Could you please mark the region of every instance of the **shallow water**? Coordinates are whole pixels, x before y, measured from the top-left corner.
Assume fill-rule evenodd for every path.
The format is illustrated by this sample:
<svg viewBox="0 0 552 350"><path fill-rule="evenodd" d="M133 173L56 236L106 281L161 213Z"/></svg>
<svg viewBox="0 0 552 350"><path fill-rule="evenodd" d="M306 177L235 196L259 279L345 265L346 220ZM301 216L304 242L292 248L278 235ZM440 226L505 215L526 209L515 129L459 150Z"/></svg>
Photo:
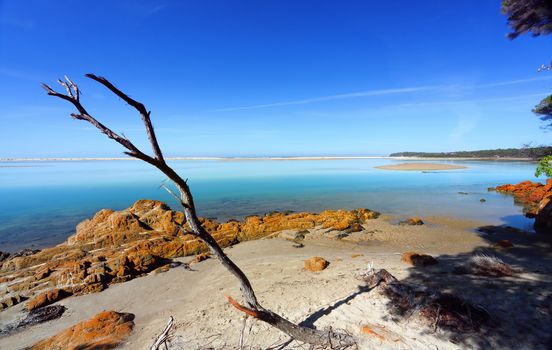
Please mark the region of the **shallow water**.
<svg viewBox="0 0 552 350"><path fill-rule="evenodd" d="M531 230L532 220L522 217L521 208L515 206L511 197L487 191L487 188L506 183L515 183L529 179L533 181L534 163L505 161L439 161L451 164L465 165L468 169L432 172L379 170L373 166L405 162L391 159L350 159L346 160L190 160L169 162L184 178L188 178L200 215L224 220L276 210L317 211L328 209L365 207L393 215L412 216L444 215L481 221L487 224L506 224ZM102 208L122 209L143 198L163 200L174 208L178 208L173 198L159 187L165 177L156 170L138 161L116 161L0 162L0 250L11 251L25 247L42 247L60 242L73 232L76 224ZM463 196L457 192L470 193ZM481 204L481 197L487 201Z"/></svg>

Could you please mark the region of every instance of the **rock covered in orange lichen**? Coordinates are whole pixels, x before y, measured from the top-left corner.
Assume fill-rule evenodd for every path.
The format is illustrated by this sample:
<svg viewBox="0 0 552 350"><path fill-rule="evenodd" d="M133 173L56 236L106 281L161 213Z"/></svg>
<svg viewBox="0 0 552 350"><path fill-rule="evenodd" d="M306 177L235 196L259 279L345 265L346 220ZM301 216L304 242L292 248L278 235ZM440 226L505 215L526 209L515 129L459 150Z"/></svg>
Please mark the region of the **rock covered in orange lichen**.
<svg viewBox="0 0 552 350"><path fill-rule="evenodd" d="M105 311L96 315L90 319L76 324L47 339L42 340L30 347L30 350L40 350L63 349L69 350L98 349L112 349L118 346L131 332L134 326L134 315L127 313L120 313L113 311Z"/></svg>
<svg viewBox="0 0 552 350"><path fill-rule="evenodd" d="M26 306L28 311L31 311L47 305L49 305L66 297L72 294L62 289L55 289L49 290L38 295L29 301Z"/></svg>
<svg viewBox="0 0 552 350"><path fill-rule="evenodd" d="M321 257L315 256L305 260L304 265L305 270L315 272L321 271L325 269L329 264L329 262L323 258Z"/></svg>
<svg viewBox="0 0 552 350"><path fill-rule="evenodd" d="M1 263L0 270L0 281L10 282L0 285L0 294L16 292L28 297L36 296L42 293L53 293L56 288L77 295L101 291L111 284L124 282L151 272L168 263L168 259L199 254L207 252L207 246L190 232L183 213L172 210L162 202L150 200L139 200L127 209L119 211L102 209L91 218L82 222L77 226L76 233L60 245L39 251L30 251L24 254L10 256ZM351 210L328 210L319 214L309 213L271 213L264 216L250 216L241 222L233 220L225 223L219 223L210 219L200 218L201 225L213 236L220 246L225 247L244 241L262 238L282 230L303 230L321 227L331 230L361 231L368 220L377 218L379 213L366 209Z"/></svg>
<svg viewBox="0 0 552 350"><path fill-rule="evenodd" d="M526 216L535 218L535 230L547 233L552 233L552 178L548 178L545 185L537 182L525 181L515 185L509 184L496 187L497 192L505 193L513 195L516 203L522 205Z"/></svg>
<svg viewBox="0 0 552 350"><path fill-rule="evenodd" d="M414 266L424 266L433 265L438 263L436 259L433 257L429 255L412 252L405 252L407 253L403 253L402 258L401 260L406 263L410 264Z"/></svg>

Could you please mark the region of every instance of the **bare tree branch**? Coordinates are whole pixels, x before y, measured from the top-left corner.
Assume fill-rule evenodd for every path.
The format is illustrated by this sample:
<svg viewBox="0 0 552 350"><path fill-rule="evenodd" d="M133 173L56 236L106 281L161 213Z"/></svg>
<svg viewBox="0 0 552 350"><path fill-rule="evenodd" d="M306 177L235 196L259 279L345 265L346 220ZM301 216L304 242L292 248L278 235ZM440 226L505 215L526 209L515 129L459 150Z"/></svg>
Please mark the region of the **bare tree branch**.
<svg viewBox="0 0 552 350"><path fill-rule="evenodd" d="M67 95L56 92L46 84L41 84L49 95L71 102L79 112L71 114L73 118L86 121L93 125L108 137L117 142L127 149L124 153L130 156L144 161L154 166L164 174L174 183L180 195L178 195L163 184L161 186L172 195L178 198L183 208L186 220L193 234L207 245L223 266L239 280L240 287L246 306L241 305L229 297L228 301L238 309L275 327L299 341L319 346L328 346L334 349L350 347L354 345L355 341L350 335L323 331L297 325L285 319L273 312L262 307L259 303L249 280L240 268L227 256L211 234L203 228L197 215L192 195L186 180L179 176L171 167L166 164L156 138L150 115L143 104L134 100L117 88L105 78L90 74L86 74L87 77L98 82L103 85L138 111L145 125L148 138L151 144L155 157L151 157L140 150L128 139L116 133L91 116L81 104L79 98L79 88L70 79L66 78L67 83L60 80L59 82L67 91Z"/></svg>
<svg viewBox="0 0 552 350"><path fill-rule="evenodd" d="M152 146L156 159L160 161L164 161L162 153L157 141L153 126L151 122L150 116L150 112L146 110L145 106L141 103L131 98L113 85L113 84L103 77L100 77L93 74L86 74L87 77L96 81L103 85L131 106L135 108L139 113L145 125L148 138Z"/></svg>

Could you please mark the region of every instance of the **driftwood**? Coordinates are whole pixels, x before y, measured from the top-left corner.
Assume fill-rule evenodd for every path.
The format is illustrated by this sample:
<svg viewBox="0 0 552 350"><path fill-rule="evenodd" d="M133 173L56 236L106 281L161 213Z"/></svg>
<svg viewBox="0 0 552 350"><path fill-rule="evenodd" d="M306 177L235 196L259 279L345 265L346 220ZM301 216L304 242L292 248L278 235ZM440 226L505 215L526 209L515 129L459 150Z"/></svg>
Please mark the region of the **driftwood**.
<svg viewBox="0 0 552 350"><path fill-rule="evenodd" d="M174 319L171 315L167 324L162 332L156 339L154 343L151 347L150 350L158 350L162 343L163 344L164 344L166 349L167 347L166 342L168 339L169 333L174 323Z"/></svg>
<svg viewBox="0 0 552 350"><path fill-rule="evenodd" d="M133 99L121 91L105 78L90 73L85 76L104 86L136 110L139 114L144 124L147 136L150 142L154 156L150 156L139 149L126 137L115 132L94 118L84 107L80 101L80 91L77 85L66 76L64 81L60 79L58 83L65 88L67 94L59 93L46 84L42 84L48 95L60 98L69 102L75 107L78 112L70 114L74 119L86 121L94 126L109 138L126 148L125 154L148 163L158 169L172 181L176 187L178 193L173 192L165 186L168 191L177 198L181 205L187 222L193 234L207 245L212 253L228 271L238 279L245 304L245 307L236 302L231 302L237 309L265 322L285 333L294 339L317 346L335 348L345 348L355 344L354 340L350 335L323 331L297 325L269 310L262 307L258 301L250 282L241 269L226 255L213 237L202 227L197 215L192 194L186 180L177 174L165 161L150 118L150 113L143 104Z"/></svg>

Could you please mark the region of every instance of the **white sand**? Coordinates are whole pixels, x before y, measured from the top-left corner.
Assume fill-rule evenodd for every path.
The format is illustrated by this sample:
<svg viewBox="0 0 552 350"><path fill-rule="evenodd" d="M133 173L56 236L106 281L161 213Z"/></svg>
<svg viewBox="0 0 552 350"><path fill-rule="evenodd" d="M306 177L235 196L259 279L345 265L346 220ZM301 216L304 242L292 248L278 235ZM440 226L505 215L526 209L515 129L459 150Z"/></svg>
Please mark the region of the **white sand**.
<svg viewBox="0 0 552 350"><path fill-rule="evenodd" d="M326 233L317 229L306 236L304 248L292 248L292 243L281 238L267 239L242 243L225 250L229 255L245 272L251 281L261 304L294 322L299 322L324 308L338 305L313 323L318 328L332 327L346 330L359 339L361 349L377 348L386 349L457 349L462 347L449 341L445 331L436 331L405 321L397 321L389 317L386 298L375 291L356 293L359 282L353 276L355 271L365 268L372 261L375 268L384 268L401 280L411 275L412 268L400 262L402 252L412 250L437 255L470 252L475 246L489 246L480 237L466 231L451 220L446 227L436 224L412 227L398 227L381 218L369 222L363 232L355 233L343 240L322 237L334 237L338 232ZM59 319L35 326L22 332L0 339L0 349L20 349L104 310L115 310L136 314L136 327L122 349L149 349L155 337L164 327L171 314L176 320L173 349L192 349L208 345L216 348L232 349L237 347L243 323L243 314L228 304L225 294L241 300L237 282L214 258L191 266L197 271L189 271L181 267L172 269L165 273L153 274L124 283L113 285L103 292L65 299L59 302L67 307L66 313ZM261 322L249 318L245 340L246 348L267 348L288 340L285 335ZM303 271L303 260L313 256L321 256L330 261L330 267L319 273ZM21 315L22 304L0 313L0 325ZM360 333L362 325L367 325L385 339ZM446 263L442 262L432 269L446 268ZM179 260L189 261L190 257Z"/></svg>

